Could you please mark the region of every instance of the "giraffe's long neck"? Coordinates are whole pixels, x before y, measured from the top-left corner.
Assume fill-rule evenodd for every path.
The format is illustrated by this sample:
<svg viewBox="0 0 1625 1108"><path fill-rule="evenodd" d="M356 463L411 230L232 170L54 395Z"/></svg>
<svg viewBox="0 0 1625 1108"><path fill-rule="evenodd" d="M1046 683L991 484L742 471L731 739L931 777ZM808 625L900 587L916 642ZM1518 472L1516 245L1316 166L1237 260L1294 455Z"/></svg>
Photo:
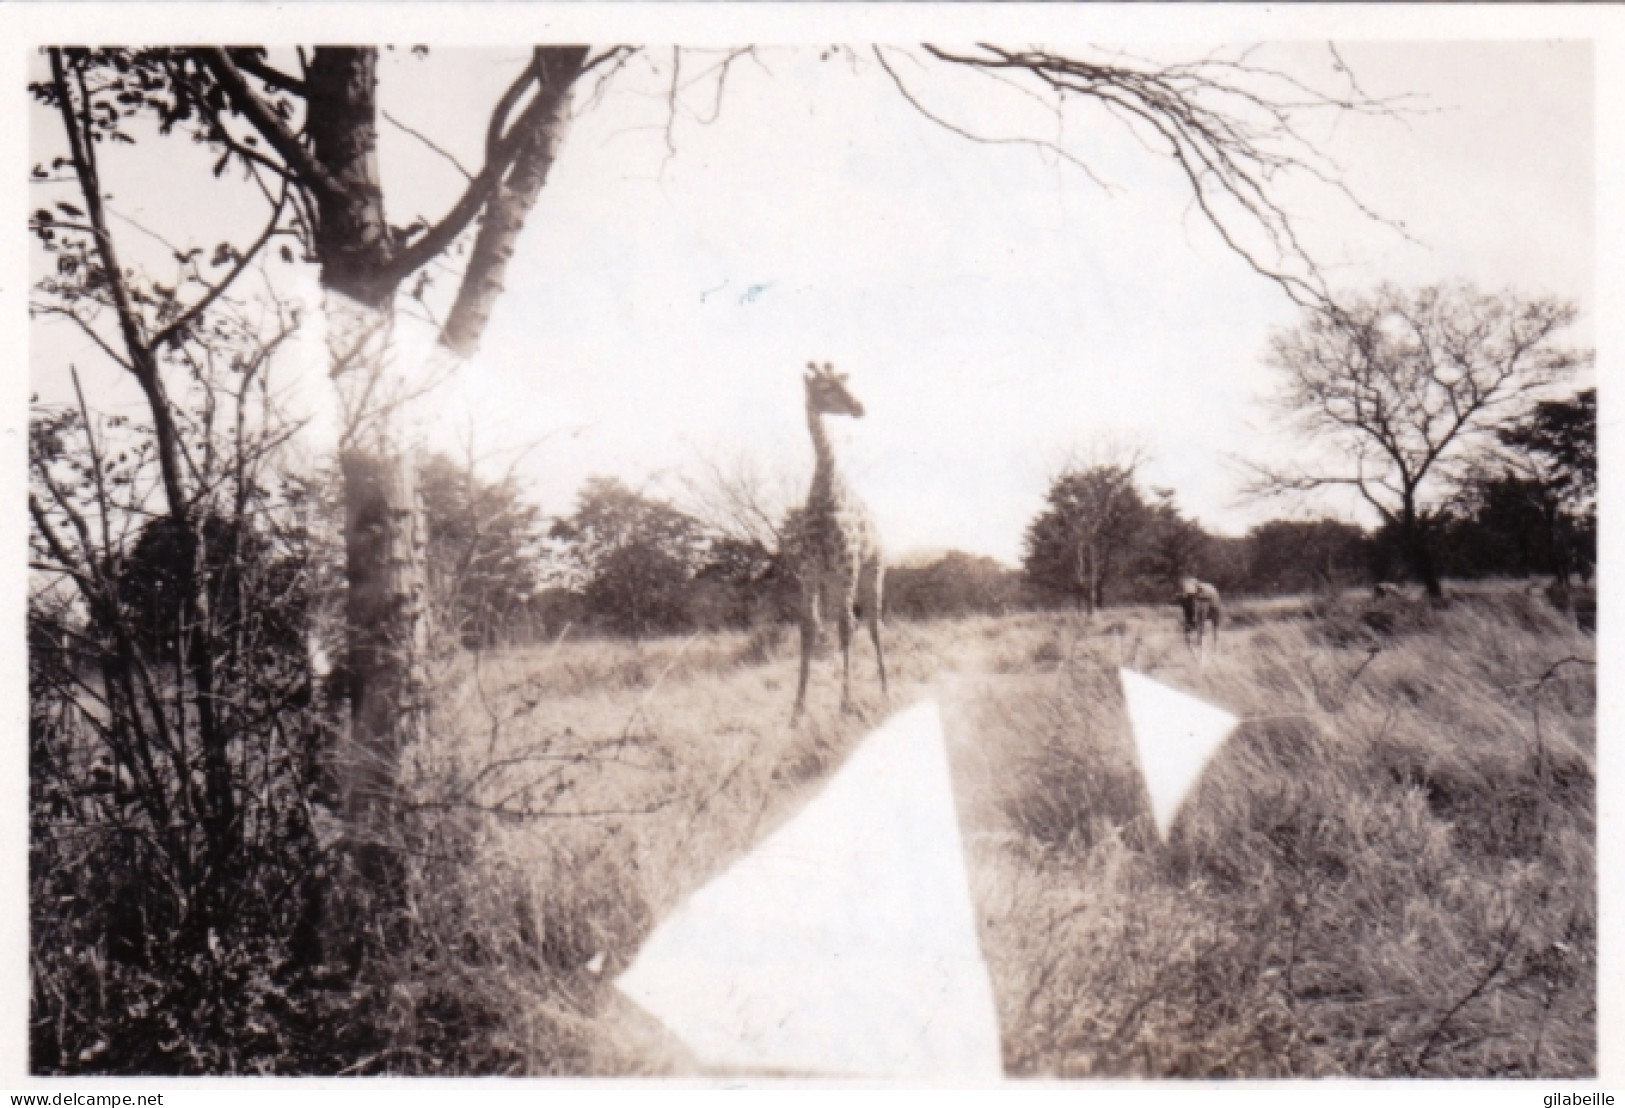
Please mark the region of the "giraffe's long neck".
<svg viewBox="0 0 1625 1108"><path fill-rule="evenodd" d="M809 403L807 410L807 419L816 458L813 485L814 492L822 491L827 492L833 487L836 471L836 463L833 447L824 424L824 415Z"/></svg>

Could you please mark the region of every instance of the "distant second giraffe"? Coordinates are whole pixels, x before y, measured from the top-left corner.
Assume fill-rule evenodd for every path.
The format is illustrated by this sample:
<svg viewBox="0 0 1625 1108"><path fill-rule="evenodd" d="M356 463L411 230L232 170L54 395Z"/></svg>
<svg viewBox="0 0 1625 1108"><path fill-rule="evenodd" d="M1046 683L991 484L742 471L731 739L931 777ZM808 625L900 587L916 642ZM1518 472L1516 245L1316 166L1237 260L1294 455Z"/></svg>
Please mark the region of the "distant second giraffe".
<svg viewBox="0 0 1625 1108"><path fill-rule="evenodd" d="M1208 657L1208 632L1211 627L1212 648L1217 651L1220 625L1223 619L1223 607L1219 593L1213 585L1201 582L1193 577L1187 576L1181 579L1180 593L1176 599L1182 610L1186 645L1205 664Z"/></svg>
<svg viewBox="0 0 1625 1108"><path fill-rule="evenodd" d="M850 649L857 609L861 610L874 646L883 696L888 690L880 633L883 574L883 554L877 528L861 500L850 489L840 473L823 419L830 414L862 418L864 407L848 390L846 374L837 374L828 362L821 368L811 362L804 378L807 417L817 462L808 498L786 541L787 553L802 585L799 616L802 648L799 680L792 720L802 715L812 658L817 642L823 604L834 605L842 657L842 709L850 706Z"/></svg>

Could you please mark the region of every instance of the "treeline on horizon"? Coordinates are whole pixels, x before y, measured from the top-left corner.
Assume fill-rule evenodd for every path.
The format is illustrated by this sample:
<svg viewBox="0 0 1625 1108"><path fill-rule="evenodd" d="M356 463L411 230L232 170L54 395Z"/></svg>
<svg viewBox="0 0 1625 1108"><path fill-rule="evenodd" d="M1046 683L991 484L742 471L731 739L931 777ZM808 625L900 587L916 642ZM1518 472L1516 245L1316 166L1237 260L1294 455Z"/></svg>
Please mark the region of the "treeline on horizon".
<svg viewBox="0 0 1625 1108"><path fill-rule="evenodd" d="M639 638L793 622L800 592L796 574L774 547L772 531L746 536L611 477L590 478L581 488L572 514L548 519L513 478L485 482L442 455L424 461L422 487L430 526L429 565L445 618L467 646L540 641L565 632ZM885 585L885 616L913 620L1169 602L1180 578L1193 575L1218 587L1226 597L1276 597L1413 581L1404 537L1392 522L1373 529L1335 518L1267 520L1239 537L1213 534L1182 513L1171 490L1144 487L1134 464L1101 464L1070 469L1053 478L1044 509L1028 525L1020 567L958 549L888 567ZM1536 577L1589 583L1596 563L1595 504L1578 509L1543 482L1506 467L1478 473L1428 519L1426 540L1442 576L1459 580ZM1559 404L1594 413L1594 389Z"/></svg>
<svg viewBox="0 0 1625 1108"><path fill-rule="evenodd" d="M794 527L799 508L768 509L751 499L756 527L738 526L742 514L690 509L607 476L586 480L569 515L547 517L514 475L491 481L445 455L431 454L419 460L419 481L428 525L427 566L439 627L467 647L514 645L585 634L635 639L792 623L799 604L799 580L777 549L777 537ZM1334 518L1269 519L1238 537L1211 533L1181 511L1174 491L1145 485L1138 456L1070 466L1052 478L1043 507L1026 528L1020 567L957 549L887 567L883 600L886 618L916 620L1171 602L1179 580L1190 575L1215 585L1226 598L1262 598L1333 592L1381 583L1417 583L1412 549L1397 520L1372 529ZM1503 444L1529 443L1529 428L1561 426L1561 448L1537 436L1538 450L1565 456L1562 466L1520 467L1514 454L1482 466L1424 520L1423 539L1440 575L1454 580L1547 577L1563 587L1592 580L1596 556L1594 388L1562 401L1544 401L1527 421L1505 429ZM136 626L162 627L173 614L176 565L171 534L161 523L145 528L125 565ZM335 482L316 478L308 488L318 516L339 516ZM314 573L330 583L342 577L338 543L327 542Z"/></svg>

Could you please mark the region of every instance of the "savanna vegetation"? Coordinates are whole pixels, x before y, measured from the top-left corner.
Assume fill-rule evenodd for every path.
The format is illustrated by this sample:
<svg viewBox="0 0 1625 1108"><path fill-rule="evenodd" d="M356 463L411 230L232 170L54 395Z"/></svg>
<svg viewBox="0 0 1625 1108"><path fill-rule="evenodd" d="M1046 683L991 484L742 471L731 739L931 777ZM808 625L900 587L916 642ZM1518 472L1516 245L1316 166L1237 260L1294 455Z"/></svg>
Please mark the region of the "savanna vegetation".
<svg viewBox="0 0 1625 1108"><path fill-rule="evenodd" d="M609 984L662 915L796 810L856 742L891 709L930 695L943 705L982 944L992 972L1008 1074L1058 1076L1576 1076L1594 1072L1596 1055L1595 680L1591 638L1542 596L1498 585L1459 593L1442 609L1415 598L1315 597L1240 605L1219 656L1198 668L1182 643L1171 610L1126 607L1093 622L1063 611L892 623L893 702L861 683L856 716L839 715L833 659L817 670L807 722L787 725L796 664L794 637L777 627L635 641L603 638L451 655L436 676L449 694L415 763L435 819L481 828L460 853L413 860L414 932L388 1004L387 1036L365 1071L695 1074L693 1059ZM1162 843L1154 830L1133 755L1115 669L1126 664L1244 717Z"/></svg>
<svg viewBox="0 0 1625 1108"><path fill-rule="evenodd" d="M957 551L894 567L888 578L891 704L863 685L857 714L838 714L825 661L803 726L789 726L795 574L779 550L797 508L727 479L682 502L605 474L548 514L516 479L409 449L398 422L424 381L396 376L395 306L433 302L430 274L465 256L426 376L477 346L522 226L543 188L575 94L619 73L630 48L537 47L479 125L486 160L437 221L391 226L376 162L376 49L327 46L279 59L256 48L49 49L29 89L54 130L36 168L34 317L66 327L134 399L115 408L63 366L72 400L35 405L29 435L30 1062L36 1073L620 1074L688 1072L692 1062L608 987L656 919L793 810L886 712L927 694L943 701L983 938L997 994L1011 1075L1581 1075L1595 1069L1595 672L1585 595L1595 558L1595 393L1523 388L1523 367L1490 357L1490 392L1370 532L1342 520L1274 520L1239 538L1209 534L1124 458L1057 472L1019 569ZM1161 120L1194 192L1217 225L1252 224L1244 259L1308 307L1301 338L1341 351L1351 322L1375 333L1383 307L1480 310L1526 328L1540 385L1585 361L1542 342L1574 317L1568 305L1444 292L1383 293L1338 315L1306 262L1268 184L1284 168L1321 165L1291 123L1305 87L1251 129L1228 122L1258 104L1264 69L1212 61L1170 69L983 47L966 54L923 48L937 71L990 72ZM1246 717L1166 842L1148 824L1114 675L1121 664L1155 675ZM205 248L128 234L111 199L121 149L200 143L261 218L250 237ZM335 456L296 465L277 361L307 323L289 296L304 275L325 290L325 364L343 417ZM1194 667L1162 602L1187 572L1237 596L1217 659ZM1404 343L1354 345L1391 359L1379 395L1429 389ZM1371 583L1404 575L1435 596L1368 599ZM1386 111L1353 93L1312 99L1321 109ZM888 49L874 60L914 100ZM1275 353L1288 369L1306 348L1281 339Z"/></svg>

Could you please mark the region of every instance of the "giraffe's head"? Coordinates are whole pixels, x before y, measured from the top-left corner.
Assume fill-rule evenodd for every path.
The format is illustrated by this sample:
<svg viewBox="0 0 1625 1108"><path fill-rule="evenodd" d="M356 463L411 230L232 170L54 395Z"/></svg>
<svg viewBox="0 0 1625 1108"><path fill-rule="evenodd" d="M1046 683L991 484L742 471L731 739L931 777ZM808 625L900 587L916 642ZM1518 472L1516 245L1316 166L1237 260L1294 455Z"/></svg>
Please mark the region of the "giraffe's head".
<svg viewBox="0 0 1625 1108"><path fill-rule="evenodd" d="M851 393L847 386L847 374L836 374L828 361L821 367L810 361L804 379L809 410L818 413L863 417L864 407Z"/></svg>

